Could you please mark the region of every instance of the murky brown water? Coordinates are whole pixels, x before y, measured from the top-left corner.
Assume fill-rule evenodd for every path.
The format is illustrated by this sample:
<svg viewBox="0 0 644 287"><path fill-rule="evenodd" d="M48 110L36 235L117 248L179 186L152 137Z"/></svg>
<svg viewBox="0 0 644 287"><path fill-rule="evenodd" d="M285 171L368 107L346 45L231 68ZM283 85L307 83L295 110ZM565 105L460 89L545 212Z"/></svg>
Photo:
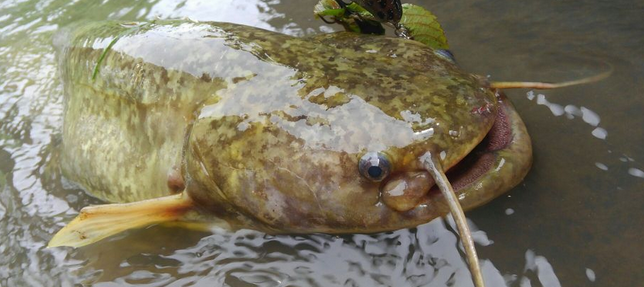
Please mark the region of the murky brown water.
<svg viewBox="0 0 644 287"><path fill-rule="evenodd" d="M72 286L78 284L105 286L141 285L148 286L381 286L471 286L468 269L456 247L457 239L449 222L440 219L414 229L374 235L326 236L269 236L251 231L211 234L166 227L155 227L122 235L82 249L44 249L50 237L84 205L99 203L57 176L53 155L61 133L62 91L57 75L50 37L58 27L82 19L116 19L137 20L174 17L242 23L299 36L330 31L330 27L310 16L314 0L242 0L194 1L160 0L133 4L128 1L88 1L36 0L32 1L0 1L0 286ZM614 66L614 75L601 83L544 92L510 91L510 95L530 130L535 148L535 165L523 184L492 203L467 214L480 230L476 234L486 278L490 286L640 286L644 280L644 207L644 20L643 1L559 1L551 0L509 1L467 1L433 1L425 6L439 16L458 61L467 70L505 80L566 80L602 72L606 61Z"/></svg>

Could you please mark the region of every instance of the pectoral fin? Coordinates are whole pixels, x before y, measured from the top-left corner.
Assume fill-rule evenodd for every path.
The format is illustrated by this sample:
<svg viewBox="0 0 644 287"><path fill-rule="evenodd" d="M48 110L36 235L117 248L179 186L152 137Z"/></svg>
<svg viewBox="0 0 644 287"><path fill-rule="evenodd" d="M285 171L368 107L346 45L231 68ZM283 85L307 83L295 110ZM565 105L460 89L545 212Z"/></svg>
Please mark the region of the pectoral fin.
<svg viewBox="0 0 644 287"><path fill-rule="evenodd" d="M98 241L126 230L138 228L160 223L174 221L181 219L185 213L193 208L193 202L187 195L181 193L176 195L130 203L118 204L110 204L86 207L82 209L79 215L52 238L47 247L69 246L74 247L81 247Z"/></svg>

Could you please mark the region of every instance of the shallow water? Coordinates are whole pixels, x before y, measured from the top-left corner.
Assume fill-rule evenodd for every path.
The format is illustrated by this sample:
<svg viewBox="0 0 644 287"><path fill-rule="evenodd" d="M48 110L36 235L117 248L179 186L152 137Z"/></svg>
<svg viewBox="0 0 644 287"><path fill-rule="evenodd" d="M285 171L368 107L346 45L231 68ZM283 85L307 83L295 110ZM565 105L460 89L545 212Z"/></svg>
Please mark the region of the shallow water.
<svg viewBox="0 0 644 287"><path fill-rule="evenodd" d="M270 236L250 231L211 234L160 226L127 233L83 249L44 249L49 238L85 205L100 203L59 178L54 163L62 120L62 88L58 80L50 37L58 27L80 20L179 18L237 22L295 35L308 35L337 29L312 18L311 11L315 0L251 0L185 1L164 0L135 3L128 1L0 1L0 286L72 286L78 284L105 286L141 285L148 286L221 286L472 286L467 266L457 248L457 240L452 223L440 219L414 229L373 235L352 235ZM437 14L447 33L454 54L464 69L500 80L534 80L563 81L603 72L608 62L615 68L612 76L603 82L557 90L530 92L518 90L508 92L527 125L533 139L535 160L533 168L523 183L504 196L467 215L480 230L475 233L486 279L491 286L639 286L644 279L643 263L644 183L644 30L644 4L640 1L470 1L435 1L424 6Z"/></svg>

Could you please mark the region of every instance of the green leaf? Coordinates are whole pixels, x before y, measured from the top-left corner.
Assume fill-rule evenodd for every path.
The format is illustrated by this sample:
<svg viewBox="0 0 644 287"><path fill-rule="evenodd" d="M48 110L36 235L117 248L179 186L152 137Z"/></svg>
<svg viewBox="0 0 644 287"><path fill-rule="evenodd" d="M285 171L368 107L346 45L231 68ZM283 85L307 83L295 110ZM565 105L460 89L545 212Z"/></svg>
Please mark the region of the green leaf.
<svg viewBox="0 0 644 287"><path fill-rule="evenodd" d="M342 17L345 13L345 9L342 9L339 5L335 0L320 0L314 7L314 13L316 17L331 16L338 17Z"/></svg>
<svg viewBox="0 0 644 287"><path fill-rule="evenodd" d="M422 7L415 5L405 3L407 4L403 4L403 14L399 24L408 30L408 34L412 39L436 49L448 49L447 39L443 30L436 18L436 16Z"/></svg>
<svg viewBox="0 0 644 287"><path fill-rule="evenodd" d="M352 4L347 5L347 9L351 12L365 18L369 18L369 20L374 20L376 19L371 13L361 6L355 2L350 3Z"/></svg>
<svg viewBox="0 0 644 287"><path fill-rule="evenodd" d="M320 0L314 9L314 13L318 17L330 16L336 22L344 26L346 31L367 34L384 34L384 29L374 16L364 8L355 2L352 3L343 8L334 0ZM408 36L417 41L436 49L448 49L448 45L446 37L443 30L437 20L435 15L420 6L409 4L402 4L403 10L402 18L398 24L407 31Z"/></svg>
<svg viewBox="0 0 644 287"><path fill-rule="evenodd" d="M314 12L316 15L323 12L327 10L339 9L341 8L339 4L334 0L320 0L314 7Z"/></svg>
<svg viewBox="0 0 644 287"><path fill-rule="evenodd" d="M335 20L346 20L352 16L350 15L357 15L370 19L375 19L373 15L357 3L353 2L343 8L334 0L320 0L314 7L314 14L319 17L326 16L333 16L339 18Z"/></svg>

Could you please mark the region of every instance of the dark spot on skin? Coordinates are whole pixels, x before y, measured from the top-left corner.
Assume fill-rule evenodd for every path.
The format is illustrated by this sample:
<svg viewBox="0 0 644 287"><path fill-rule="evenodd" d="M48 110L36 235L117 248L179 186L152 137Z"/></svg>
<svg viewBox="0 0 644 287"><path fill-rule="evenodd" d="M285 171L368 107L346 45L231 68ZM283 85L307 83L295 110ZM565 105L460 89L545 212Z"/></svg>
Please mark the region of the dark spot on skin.
<svg viewBox="0 0 644 287"><path fill-rule="evenodd" d="M210 123L210 127L212 130L216 130L219 126L219 123L216 121L211 121Z"/></svg>
<svg viewBox="0 0 644 287"><path fill-rule="evenodd" d="M379 0L379 4L381 8L382 9L383 9L387 8L388 4L387 6L387 1L385 0Z"/></svg>
<svg viewBox="0 0 644 287"><path fill-rule="evenodd" d="M204 72L200 78L203 81L208 82L212 81L212 78L207 74L205 73Z"/></svg>
<svg viewBox="0 0 644 287"><path fill-rule="evenodd" d="M264 115L269 118L272 116L270 115L275 115L281 118L290 122L297 122L301 120L307 120L308 118L308 116L307 115L303 115L293 116L286 113L282 111L277 111L279 112L273 112L269 114L263 113L259 113L262 115Z"/></svg>
<svg viewBox="0 0 644 287"><path fill-rule="evenodd" d="M385 19L385 15L384 12L380 11L377 12L377 17L380 19Z"/></svg>
<svg viewBox="0 0 644 287"><path fill-rule="evenodd" d="M161 75L160 75L162 83L168 83L170 80L168 76L168 73L166 69L161 69Z"/></svg>
<svg viewBox="0 0 644 287"><path fill-rule="evenodd" d="M87 237L84 233L77 230L74 230L74 232L78 233L79 239L83 240L87 239Z"/></svg>
<svg viewBox="0 0 644 287"><path fill-rule="evenodd" d="M390 20L393 20L395 16L393 10L388 10L387 16L388 18L386 19Z"/></svg>
<svg viewBox="0 0 644 287"><path fill-rule="evenodd" d="M235 85L236 84L242 81L246 80L246 78L244 77L236 77L232 79L232 81Z"/></svg>

